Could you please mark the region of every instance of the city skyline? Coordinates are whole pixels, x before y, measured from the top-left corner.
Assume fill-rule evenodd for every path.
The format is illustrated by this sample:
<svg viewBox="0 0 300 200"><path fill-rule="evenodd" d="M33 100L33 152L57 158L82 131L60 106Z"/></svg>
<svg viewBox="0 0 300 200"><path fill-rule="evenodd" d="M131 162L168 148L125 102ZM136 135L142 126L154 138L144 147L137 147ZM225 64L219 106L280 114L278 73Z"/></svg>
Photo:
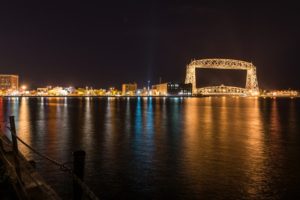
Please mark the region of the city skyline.
<svg viewBox="0 0 300 200"><path fill-rule="evenodd" d="M21 78L20 82L33 88L46 85L65 85L101 87L105 88L112 86L120 87L122 83L133 82L146 87L149 79L153 84L158 83L161 78L163 82L184 82L186 66L192 59L213 58L230 58L252 62L257 68L258 78L261 88L270 89L300 89L300 84L298 80L299 72L296 53L299 42L300 29L297 25L300 18L295 5L242 3L227 5L223 3L190 3L179 1L170 4L166 4L155 1L143 3L133 1L128 3L121 2L117 4L108 3L90 4L45 3L39 4L21 3L17 4L9 3L0 7L1 14L0 51L0 68L2 74L19 74Z"/></svg>
<svg viewBox="0 0 300 200"><path fill-rule="evenodd" d="M102 1L4 1L0 2L0 199L72 199L77 200L90 199L94 200L103 199L300 199L300 124L300 90L298 53L300 44L300 6L298 2L213 1L175 0L170 1L152 0Z"/></svg>

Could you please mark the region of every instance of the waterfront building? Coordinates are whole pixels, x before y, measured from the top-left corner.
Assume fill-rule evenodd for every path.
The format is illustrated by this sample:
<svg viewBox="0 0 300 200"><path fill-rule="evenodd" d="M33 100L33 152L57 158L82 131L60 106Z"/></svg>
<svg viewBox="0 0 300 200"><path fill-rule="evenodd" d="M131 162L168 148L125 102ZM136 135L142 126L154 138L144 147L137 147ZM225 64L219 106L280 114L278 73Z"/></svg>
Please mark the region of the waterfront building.
<svg viewBox="0 0 300 200"><path fill-rule="evenodd" d="M152 85L152 92L154 96L161 96L159 95L166 96L168 93L168 84L170 83L159 83L161 84Z"/></svg>
<svg viewBox="0 0 300 200"><path fill-rule="evenodd" d="M127 84L122 84L122 95L127 95L131 96L136 95L137 89L137 84L135 83L129 83Z"/></svg>
<svg viewBox="0 0 300 200"><path fill-rule="evenodd" d="M265 93L261 96L279 97L295 97L299 95L299 92L295 90L270 90L272 91L263 92Z"/></svg>
<svg viewBox="0 0 300 200"><path fill-rule="evenodd" d="M174 96L181 95L185 95L183 96L191 95L192 93L192 84L177 83L173 83L169 82L168 83L164 83L158 84L152 86L152 92L154 96L159 96L176 95Z"/></svg>
<svg viewBox="0 0 300 200"><path fill-rule="evenodd" d="M61 87L57 86L59 87L55 87L49 90L48 91L48 95L53 96L67 96L68 94L68 92L65 88Z"/></svg>
<svg viewBox="0 0 300 200"><path fill-rule="evenodd" d="M14 75L0 74L0 90L13 91L14 91L18 90L19 86L19 77L18 75Z"/></svg>
<svg viewBox="0 0 300 200"><path fill-rule="evenodd" d="M50 89L46 88L37 88L36 90L36 94L40 96L47 95L48 95L48 90Z"/></svg>

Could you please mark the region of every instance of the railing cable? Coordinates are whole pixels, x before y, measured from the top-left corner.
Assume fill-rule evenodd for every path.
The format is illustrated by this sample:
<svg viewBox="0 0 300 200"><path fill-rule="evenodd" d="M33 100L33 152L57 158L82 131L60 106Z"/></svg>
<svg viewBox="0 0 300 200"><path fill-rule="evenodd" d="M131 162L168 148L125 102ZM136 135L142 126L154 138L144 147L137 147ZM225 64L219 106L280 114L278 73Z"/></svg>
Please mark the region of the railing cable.
<svg viewBox="0 0 300 200"><path fill-rule="evenodd" d="M99 200L99 199L90 189L78 176L74 174L72 169L61 163L41 153L29 145L16 135L14 133L14 135L18 141L19 141L25 146L33 152L39 156L47 160L53 164L59 167L62 171L67 172L71 175L74 180L79 184L87 196L92 200ZM7 127L7 128L11 129L8 127Z"/></svg>

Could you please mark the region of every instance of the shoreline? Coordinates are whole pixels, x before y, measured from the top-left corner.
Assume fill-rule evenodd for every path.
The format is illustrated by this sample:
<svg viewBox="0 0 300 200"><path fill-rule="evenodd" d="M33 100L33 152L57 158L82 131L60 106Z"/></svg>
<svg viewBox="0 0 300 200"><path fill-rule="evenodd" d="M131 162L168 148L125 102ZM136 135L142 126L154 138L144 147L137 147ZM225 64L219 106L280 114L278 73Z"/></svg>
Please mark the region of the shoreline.
<svg viewBox="0 0 300 200"><path fill-rule="evenodd" d="M21 97L28 98L196 98L215 97L231 97L250 98L273 98L271 99L280 98L292 98L290 99L296 98L300 98L300 96L241 96L235 95L237 96L224 95L220 95L204 96L206 95L200 96L178 96L174 95L164 96L104 96L100 95L86 96L68 95L64 96L51 96L53 95L41 96L24 95L21 95L17 96L0 96L0 98L23 98Z"/></svg>

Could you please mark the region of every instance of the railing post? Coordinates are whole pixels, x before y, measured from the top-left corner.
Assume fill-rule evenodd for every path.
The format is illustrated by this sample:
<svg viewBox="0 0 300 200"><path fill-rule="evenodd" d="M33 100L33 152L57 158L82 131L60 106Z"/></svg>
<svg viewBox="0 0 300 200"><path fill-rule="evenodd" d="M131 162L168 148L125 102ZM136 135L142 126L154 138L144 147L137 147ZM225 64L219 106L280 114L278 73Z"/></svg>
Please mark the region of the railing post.
<svg viewBox="0 0 300 200"><path fill-rule="evenodd" d="M3 145L2 139L0 138L0 149L3 151L4 151L4 146ZM1 136L0 136L1 137Z"/></svg>
<svg viewBox="0 0 300 200"><path fill-rule="evenodd" d="M14 160L15 164L15 168L17 175L22 182L22 179L20 167L20 163L18 158L19 154L17 140L16 136L16 132L14 116L10 116L9 118L10 124L10 129L12 138L13 148Z"/></svg>
<svg viewBox="0 0 300 200"><path fill-rule="evenodd" d="M81 150L73 152L73 169L74 173L79 179L83 181L84 177L85 159L85 155L86 155L85 151ZM76 200L80 200L82 199L83 191L81 187L76 180L73 180L73 199Z"/></svg>

